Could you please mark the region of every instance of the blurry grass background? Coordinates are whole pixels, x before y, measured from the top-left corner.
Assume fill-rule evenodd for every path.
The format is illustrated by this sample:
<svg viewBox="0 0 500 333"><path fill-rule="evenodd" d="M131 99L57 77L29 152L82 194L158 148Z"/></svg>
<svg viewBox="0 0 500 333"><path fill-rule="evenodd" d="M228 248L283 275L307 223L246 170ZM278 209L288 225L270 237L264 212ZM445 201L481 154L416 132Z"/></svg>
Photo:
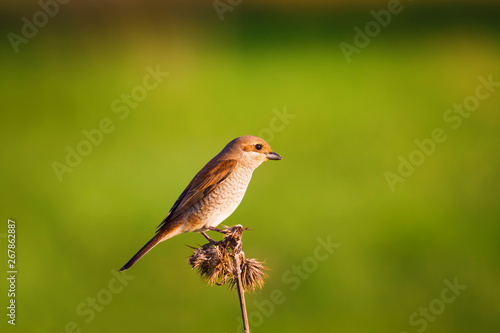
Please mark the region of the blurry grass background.
<svg viewBox="0 0 500 333"><path fill-rule="evenodd" d="M236 332L239 320L237 295L222 287L208 288L188 266L189 247L204 240L197 234L182 235L159 245L126 274L136 278L110 300L104 297L114 269L119 269L149 238L194 174L232 138L268 129L277 109L295 115L282 131L276 132L270 145L285 158L280 162L269 162L257 170L242 206L225 223L252 227L244 236L246 255L267 260L271 275L263 291L246 298L256 331L415 332L424 326L409 324L410 315L441 296L445 278L469 287L425 328L427 332L492 332L500 329L499 247L500 88L454 131L443 120L444 111L474 94L480 75L500 82L500 11L494 1L429 4L404 3L404 12L392 17L392 22L348 63L339 48L341 42L353 44L355 26L364 27L372 18L368 12L386 7L384 1L364 1L362 5L319 2L253 4L244 2L220 20L211 3L163 5L153 1L127 5L70 2L15 54L6 37L9 32L20 34L23 16L31 17L39 8L36 2L19 4L11 1L2 3L1 87L3 104L1 119L0 209L6 234L7 217L17 220L18 281L16 329L26 332L63 332L74 324L83 332L200 332ZM449 138L392 193L383 175L387 171L397 173L399 155L406 157L417 148L413 140L429 138L434 127L442 127ZM65 163L66 145L74 148L84 137L81 130L97 128L102 118L110 118L116 128L60 182L50 166L55 161ZM147 65L171 74L122 120L110 109L113 101L143 82ZM282 278L314 253L320 236L342 245L303 280L296 291ZM283 291L285 301L259 313L256 303L264 305L276 288ZM92 309L86 303L97 296L109 303Z"/></svg>

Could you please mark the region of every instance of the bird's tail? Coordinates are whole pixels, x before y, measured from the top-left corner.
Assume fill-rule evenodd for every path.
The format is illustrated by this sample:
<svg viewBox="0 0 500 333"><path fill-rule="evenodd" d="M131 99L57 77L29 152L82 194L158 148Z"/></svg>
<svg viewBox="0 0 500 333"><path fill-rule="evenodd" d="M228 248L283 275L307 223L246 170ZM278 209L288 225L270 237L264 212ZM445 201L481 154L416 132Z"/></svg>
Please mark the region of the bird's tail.
<svg viewBox="0 0 500 333"><path fill-rule="evenodd" d="M160 242L160 238L156 235L133 256L120 270L121 271L127 270L128 269L133 265L147 253Z"/></svg>
<svg viewBox="0 0 500 333"><path fill-rule="evenodd" d="M178 228L174 227L175 228L168 228L171 230L161 230L147 243L119 270L122 271L129 269L133 265L146 254L151 250L159 243L180 233Z"/></svg>

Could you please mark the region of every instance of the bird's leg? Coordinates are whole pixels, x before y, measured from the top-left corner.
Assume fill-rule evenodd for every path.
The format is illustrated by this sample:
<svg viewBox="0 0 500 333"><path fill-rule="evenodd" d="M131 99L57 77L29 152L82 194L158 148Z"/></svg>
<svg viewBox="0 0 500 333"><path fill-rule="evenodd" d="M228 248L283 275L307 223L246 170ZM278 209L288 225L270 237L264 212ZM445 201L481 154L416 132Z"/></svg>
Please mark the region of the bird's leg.
<svg viewBox="0 0 500 333"><path fill-rule="evenodd" d="M212 245L218 243L219 243L212 239L206 232L202 231L203 232L200 232L209 242ZM224 234L226 233L222 230L214 227L207 227L207 231L208 230L219 232Z"/></svg>
<svg viewBox="0 0 500 333"><path fill-rule="evenodd" d="M201 234L212 244L216 242L212 239L212 238L208 236L208 234L202 231Z"/></svg>
<svg viewBox="0 0 500 333"><path fill-rule="evenodd" d="M209 230L214 231L221 233L225 233L224 231L215 227L208 227Z"/></svg>

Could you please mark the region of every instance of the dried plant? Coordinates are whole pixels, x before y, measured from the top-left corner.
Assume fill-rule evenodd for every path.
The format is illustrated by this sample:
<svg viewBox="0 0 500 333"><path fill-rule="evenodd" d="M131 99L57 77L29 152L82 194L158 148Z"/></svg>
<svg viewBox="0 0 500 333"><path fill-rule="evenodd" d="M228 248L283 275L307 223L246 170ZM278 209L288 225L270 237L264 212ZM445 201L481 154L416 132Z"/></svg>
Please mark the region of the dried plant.
<svg viewBox="0 0 500 333"><path fill-rule="evenodd" d="M208 243L198 248L193 247L194 251L193 255L187 260L192 269L196 269L203 279L207 281L209 285L223 285L227 283L231 289L236 288L238 292L245 330L245 332L249 332L248 321L244 296L244 292L251 292L264 287L265 280L268 276L265 271L267 270L262 263L254 259L247 259L242 249L242 243L241 239L244 231L249 230L239 225L231 227L226 227L222 230L217 230L224 234L223 240L216 242L212 240Z"/></svg>
<svg viewBox="0 0 500 333"><path fill-rule="evenodd" d="M265 279L269 276L265 272L267 269L263 264L255 259L245 259L242 251L243 257L241 268L241 276L243 288L245 291L249 291L253 292L257 289L262 289L264 285ZM233 279L229 282L234 286Z"/></svg>
<svg viewBox="0 0 500 333"><path fill-rule="evenodd" d="M207 280L210 285L224 285L232 275L232 270L231 270L229 254L225 247L217 246L211 246L209 243L200 248L195 248L195 251L188 261L192 268L196 268L203 279Z"/></svg>

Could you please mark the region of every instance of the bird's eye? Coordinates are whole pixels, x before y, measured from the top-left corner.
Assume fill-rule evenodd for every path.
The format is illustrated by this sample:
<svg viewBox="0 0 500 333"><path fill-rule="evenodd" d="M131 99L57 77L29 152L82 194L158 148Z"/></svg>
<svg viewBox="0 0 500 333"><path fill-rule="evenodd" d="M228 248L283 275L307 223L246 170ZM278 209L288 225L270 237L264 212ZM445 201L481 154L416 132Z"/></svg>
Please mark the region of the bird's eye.
<svg viewBox="0 0 500 333"><path fill-rule="evenodd" d="M255 148L260 151L263 147L261 144L257 144L256 143Z"/></svg>

